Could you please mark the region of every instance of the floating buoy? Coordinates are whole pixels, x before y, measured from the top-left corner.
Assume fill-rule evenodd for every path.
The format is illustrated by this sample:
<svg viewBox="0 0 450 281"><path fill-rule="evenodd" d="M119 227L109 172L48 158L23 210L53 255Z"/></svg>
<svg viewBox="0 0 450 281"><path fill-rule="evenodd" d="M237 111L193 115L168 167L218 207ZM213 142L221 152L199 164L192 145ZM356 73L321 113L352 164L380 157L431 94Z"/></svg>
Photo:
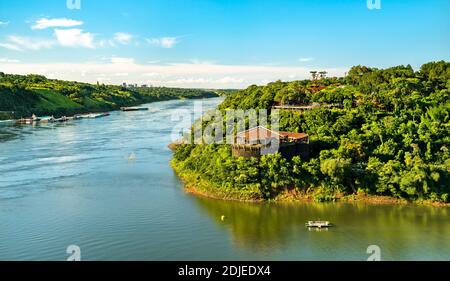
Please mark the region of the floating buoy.
<svg viewBox="0 0 450 281"><path fill-rule="evenodd" d="M131 153L128 158L129 161L133 161L136 160L136 156L135 153Z"/></svg>

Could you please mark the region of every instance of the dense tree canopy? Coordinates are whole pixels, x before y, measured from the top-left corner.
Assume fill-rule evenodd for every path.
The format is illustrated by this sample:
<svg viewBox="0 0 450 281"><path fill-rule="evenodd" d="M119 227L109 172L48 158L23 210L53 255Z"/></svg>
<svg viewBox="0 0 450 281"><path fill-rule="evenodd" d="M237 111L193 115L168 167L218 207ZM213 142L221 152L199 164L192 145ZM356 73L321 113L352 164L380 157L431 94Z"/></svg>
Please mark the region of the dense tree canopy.
<svg viewBox="0 0 450 281"><path fill-rule="evenodd" d="M343 107L335 108L320 107L301 112L286 110L281 111L280 129L284 131L305 132L311 136L310 158L304 159L297 157L289 161L277 155L266 155L259 162L255 159L232 158L230 148L225 145L183 145L176 151L173 163L179 173L195 173L215 187L239 190L243 193L250 189L255 198L255 187L259 190L258 197L271 198L282 189L315 190L316 200L332 200L337 193L349 194L361 191L370 194L384 195L413 200L426 200L449 202L450 186L450 113L450 63L442 61L424 64L417 72L410 66L399 66L386 69L379 69L362 66L352 67L345 78L324 78L312 81L308 80L289 82L276 81L265 86L251 86L244 90L230 94L218 108L223 111L230 109L271 108L278 103L289 104L305 104L313 102L324 104L342 103ZM326 87L318 92L310 91L313 83Z"/></svg>

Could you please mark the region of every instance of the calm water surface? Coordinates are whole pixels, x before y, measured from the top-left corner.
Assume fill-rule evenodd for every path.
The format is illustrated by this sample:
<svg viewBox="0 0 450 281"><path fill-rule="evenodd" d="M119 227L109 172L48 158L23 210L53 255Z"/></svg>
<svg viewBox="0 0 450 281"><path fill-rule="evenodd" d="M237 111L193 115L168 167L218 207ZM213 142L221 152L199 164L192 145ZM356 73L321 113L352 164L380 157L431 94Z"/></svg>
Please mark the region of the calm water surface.
<svg viewBox="0 0 450 281"><path fill-rule="evenodd" d="M149 112L114 112L108 118L76 121L66 124L39 126L0 126L0 260L67 260L66 248L73 244L80 246L83 260L336 260L367 260L366 248L370 245L379 245L384 260L450 260L450 208L438 208L407 206L371 206L360 204L255 204L219 201L196 197L183 192L182 184L170 168L171 153L167 146L171 139L171 133L176 121L172 121L171 114L181 109L193 110L193 101L170 101L149 104ZM338 227L321 231L310 231L304 227L305 220L326 219L335 223ZM203 108L214 108L221 99L204 100ZM226 216L225 222L220 220L222 214ZM189 127L189 119L182 126ZM135 159L128 158L134 153Z"/></svg>

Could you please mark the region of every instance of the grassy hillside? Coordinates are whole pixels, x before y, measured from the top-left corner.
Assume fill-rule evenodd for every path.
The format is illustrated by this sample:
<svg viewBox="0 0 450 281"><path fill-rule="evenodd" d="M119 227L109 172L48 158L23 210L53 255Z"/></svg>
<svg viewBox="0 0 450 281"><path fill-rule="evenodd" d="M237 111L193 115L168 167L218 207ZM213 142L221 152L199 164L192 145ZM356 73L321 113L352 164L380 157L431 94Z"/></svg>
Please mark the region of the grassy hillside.
<svg viewBox="0 0 450 281"><path fill-rule="evenodd" d="M212 90L190 89L155 87L138 87L132 88L108 85L95 85L84 83L47 79L43 76L37 75L28 75L26 76L5 74L0 72L0 120L4 119L17 118L28 116L32 114L43 115L53 115L57 116L96 111L106 111L118 109L124 106L130 106L157 101L169 100L170 99L216 97L220 93Z"/></svg>

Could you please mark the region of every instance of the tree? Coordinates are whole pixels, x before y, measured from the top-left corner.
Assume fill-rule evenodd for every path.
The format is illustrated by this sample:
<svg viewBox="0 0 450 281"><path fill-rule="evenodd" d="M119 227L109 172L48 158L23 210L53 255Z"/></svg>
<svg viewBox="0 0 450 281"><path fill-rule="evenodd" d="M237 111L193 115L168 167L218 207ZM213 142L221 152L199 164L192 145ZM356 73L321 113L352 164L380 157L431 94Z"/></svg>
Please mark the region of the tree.
<svg viewBox="0 0 450 281"><path fill-rule="evenodd" d="M327 71L321 71L319 72L320 78L321 79L322 79L326 78Z"/></svg>

